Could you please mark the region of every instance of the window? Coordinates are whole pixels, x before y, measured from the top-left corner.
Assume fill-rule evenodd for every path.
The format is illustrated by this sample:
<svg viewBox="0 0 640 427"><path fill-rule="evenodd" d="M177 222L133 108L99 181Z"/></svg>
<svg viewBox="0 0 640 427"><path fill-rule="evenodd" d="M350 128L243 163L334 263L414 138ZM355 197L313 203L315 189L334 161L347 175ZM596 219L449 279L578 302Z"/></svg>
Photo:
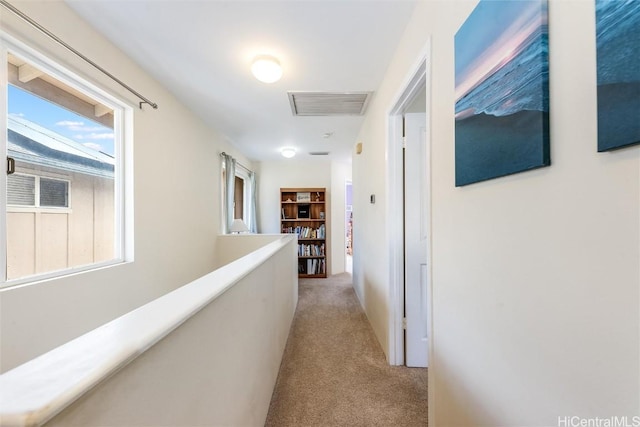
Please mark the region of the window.
<svg viewBox="0 0 640 427"><path fill-rule="evenodd" d="M132 257L125 255L125 247L131 247L125 236L125 218L130 209L124 205L125 195L124 157L126 140L125 123L130 124L132 110L116 99L31 49L0 33L0 53L5 61L6 72L2 72L1 100L8 108L0 110L4 114L2 148L15 163L15 172L7 176L2 185L6 208L2 224L6 241L3 246L4 276L1 285L10 285L121 262Z"/></svg>
<svg viewBox="0 0 640 427"><path fill-rule="evenodd" d="M36 197L35 196L36 177L16 174L14 175L9 175L7 179L7 205L26 206L35 206Z"/></svg>
<svg viewBox="0 0 640 427"><path fill-rule="evenodd" d="M40 178L40 193L39 197L40 207L68 207L68 182L54 179Z"/></svg>
<svg viewBox="0 0 640 427"><path fill-rule="evenodd" d="M237 163L235 169L233 185L233 199L227 198L227 191L226 178L227 168L225 160L223 158L222 165L221 187L222 225L223 232L227 232L227 217L234 219L241 219L252 232L257 232L256 222L255 197L256 188L254 173L245 167Z"/></svg>
<svg viewBox="0 0 640 427"><path fill-rule="evenodd" d="M234 202L234 219L240 219L244 220L245 215L244 212L244 204L245 194L244 196L245 183L244 179L241 178L236 175L235 179Z"/></svg>
<svg viewBox="0 0 640 427"><path fill-rule="evenodd" d="M18 174L12 174L7 177L7 206L14 206L45 207L54 207L65 208L69 207L69 182L61 180L41 177Z"/></svg>

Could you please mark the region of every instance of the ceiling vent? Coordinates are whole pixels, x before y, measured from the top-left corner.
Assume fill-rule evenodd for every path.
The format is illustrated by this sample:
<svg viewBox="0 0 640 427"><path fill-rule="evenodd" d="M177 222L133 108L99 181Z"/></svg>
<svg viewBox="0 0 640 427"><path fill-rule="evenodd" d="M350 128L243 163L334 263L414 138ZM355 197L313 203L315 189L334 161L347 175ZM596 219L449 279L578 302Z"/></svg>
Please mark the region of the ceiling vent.
<svg viewBox="0 0 640 427"><path fill-rule="evenodd" d="M293 115L296 116L326 116L349 115L364 115L371 96L373 92L295 92L289 91L288 95Z"/></svg>
<svg viewBox="0 0 640 427"><path fill-rule="evenodd" d="M315 156L325 156L329 155L329 152L325 152L327 151L323 152L309 152L310 155Z"/></svg>

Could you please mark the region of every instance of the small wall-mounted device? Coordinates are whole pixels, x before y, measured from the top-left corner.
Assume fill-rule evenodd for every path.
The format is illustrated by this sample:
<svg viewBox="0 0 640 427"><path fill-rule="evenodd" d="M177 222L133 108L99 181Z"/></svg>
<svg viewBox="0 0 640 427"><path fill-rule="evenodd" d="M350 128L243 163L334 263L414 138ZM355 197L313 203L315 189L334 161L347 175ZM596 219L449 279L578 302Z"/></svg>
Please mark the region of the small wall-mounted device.
<svg viewBox="0 0 640 427"><path fill-rule="evenodd" d="M371 194L370 197L370 202L371 204L375 204L375 194Z"/></svg>
<svg viewBox="0 0 640 427"><path fill-rule="evenodd" d="M358 155L362 153L362 142L358 142L356 145L356 154L358 154Z"/></svg>

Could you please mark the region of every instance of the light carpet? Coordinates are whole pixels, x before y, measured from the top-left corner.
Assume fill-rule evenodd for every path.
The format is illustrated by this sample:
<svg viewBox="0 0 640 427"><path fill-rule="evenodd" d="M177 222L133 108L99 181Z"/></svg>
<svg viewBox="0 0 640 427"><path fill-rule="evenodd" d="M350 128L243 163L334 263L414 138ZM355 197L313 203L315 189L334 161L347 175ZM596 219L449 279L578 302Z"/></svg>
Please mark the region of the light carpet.
<svg viewBox="0 0 640 427"><path fill-rule="evenodd" d="M265 426L281 427L344 426L427 426L427 369L389 366L351 285L351 275L343 274L326 279L299 279L299 301L288 340Z"/></svg>

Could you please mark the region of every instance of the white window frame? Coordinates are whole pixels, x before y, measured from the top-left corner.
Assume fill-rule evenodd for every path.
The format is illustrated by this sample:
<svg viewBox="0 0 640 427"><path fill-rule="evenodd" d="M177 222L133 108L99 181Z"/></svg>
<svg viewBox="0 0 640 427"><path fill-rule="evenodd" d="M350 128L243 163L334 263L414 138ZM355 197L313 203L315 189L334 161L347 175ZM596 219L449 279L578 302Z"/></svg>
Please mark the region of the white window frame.
<svg viewBox="0 0 640 427"><path fill-rule="evenodd" d="M243 190L243 220L247 226L251 225L247 223L249 216L250 203L252 203L251 196L252 192L251 183L249 172L246 168L237 164L235 170L235 176L243 180L244 181ZM226 169L225 164L222 162L220 179L221 178L220 194L221 204L221 231L226 229L224 222L226 217L226 199L225 194L226 190L224 177L226 173Z"/></svg>
<svg viewBox="0 0 640 427"><path fill-rule="evenodd" d="M55 55L41 52L18 40L5 32L0 31L0 86L0 134L7 136L7 123L8 111L7 92L8 79L7 66L9 53L28 61L59 81L89 96L112 109L114 117L114 207L115 218L114 229L114 259L78 267L73 267L62 270L43 273L17 279L7 280L7 251L6 247L7 237L7 173L0 173L0 197L3 202L3 207L0 212L0 289L6 288L103 268L134 261L133 170L133 109L131 105L85 79L69 69L60 65ZM3 136L0 140L0 150L7 155L7 138ZM45 207L39 209L71 209L65 208ZM71 194L69 194L69 204L71 207Z"/></svg>

